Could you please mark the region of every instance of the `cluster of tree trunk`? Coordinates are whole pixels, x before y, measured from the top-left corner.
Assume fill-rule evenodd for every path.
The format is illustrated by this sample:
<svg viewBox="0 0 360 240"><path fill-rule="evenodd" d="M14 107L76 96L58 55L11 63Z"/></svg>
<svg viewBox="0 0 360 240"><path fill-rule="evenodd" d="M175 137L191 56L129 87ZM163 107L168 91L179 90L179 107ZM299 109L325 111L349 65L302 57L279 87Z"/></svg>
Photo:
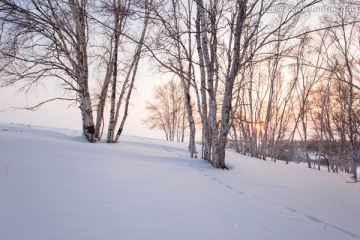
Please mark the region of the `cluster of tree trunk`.
<svg viewBox="0 0 360 240"><path fill-rule="evenodd" d="M101 0L97 1L85 0L0 0L0 62L1 86L13 85L19 82L23 85L22 90L28 90L35 87L43 81L49 82L53 81L60 82L62 88L59 92L60 97L56 97L27 108L31 110L35 110L45 103L57 100L75 101L78 105L81 113L83 129L83 133L91 143L101 138L103 129L106 104L110 100L109 123L107 142L117 142L122 132L128 113L128 107L140 59L142 55L145 38L149 24L150 9L153 0L134 1L130 0ZM97 70L95 75L99 80L99 88L90 89L92 74L93 69Z"/></svg>

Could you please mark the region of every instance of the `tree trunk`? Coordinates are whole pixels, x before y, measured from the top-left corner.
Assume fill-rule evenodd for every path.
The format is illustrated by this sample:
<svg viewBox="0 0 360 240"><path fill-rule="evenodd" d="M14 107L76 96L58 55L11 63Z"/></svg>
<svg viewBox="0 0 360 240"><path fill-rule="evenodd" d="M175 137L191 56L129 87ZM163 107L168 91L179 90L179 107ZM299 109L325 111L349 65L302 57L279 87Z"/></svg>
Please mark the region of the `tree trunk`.
<svg viewBox="0 0 360 240"><path fill-rule="evenodd" d="M188 58L189 64L187 74L185 78L184 67L182 62L181 51L181 47L180 45L181 39L178 20L177 11L177 7L173 1L173 7L175 23L175 27L177 43L176 42L177 56L177 62L179 70L178 74L181 82L184 94L185 102L185 107L187 115L189 126L190 133L189 140L189 147L190 157L193 158L196 153L195 137L196 131L195 124L191 102L190 89L190 84L192 75L191 68L192 61L191 56L191 52L188 53ZM191 51L191 36L189 36L189 51ZM186 23L189 25L186 27L190 28L189 23ZM190 21L192 20L187 20Z"/></svg>
<svg viewBox="0 0 360 240"><path fill-rule="evenodd" d="M202 6L199 6L199 2L197 5L196 32L195 38L197 46L197 50L199 59L200 77L201 85L200 89L201 99L201 111L200 116L201 114L202 130L202 140L203 144L202 151L202 159L210 161L210 149L211 151L210 142L209 127L207 114L208 115L207 99L206 84L206 80L205 67L203 47L201 41L201 15L203 14L201 11Z"/></svg>
<svg viewBox="0 0 360 240"><path fill-rule="evenodd" d="M100 93L99 100L97 108L97 114L95 130L95 137L98 139L102 138L101 137L101 130L103 122L104 116L105 103L106 103L107 96L109 85L111 81L111 77L113 69L112 58L112 54L110 54L110 57L108 63L106 75L105 74L103 85Z"/></svg>
<svg viewBox="0 0 360 240"><path fill-rule="evenodd" d="M117 65L118 55L117 50L118 52L118 48L116 45L114 48L114 57L112 65L113 64L114 65L113 70L112 83L111 81L112 86L111 91L111 100L110 98L111 104L110 112L109 123L107 139L107 143L112 143L113 141L114 132L115 126L115 110L116 102L117 82Z"/></svg>
<svg viewBox="0 0 360 240"><path fill-rule="evenodd" d="M212 163L214 167L223 169L227 168L225 164L225 151L227 140L227 135L229 131L230 115L232 100L232 94L234 82L241 63L241 59L243 58L245 51L242 51L242 56L240 56L240 48L241 34L242 32L246 9L246 1L239 1L238 5L239 9L236 21L236 24L234 36L233 59L230 72L227 76L225 84L224 98L222 108L221 114L220 129L219 137L215 154L215 158Z"/></svg>
<svg viewBox="0 0 360 240"><path fill-rule="evenodd" d="M89 142L95 142L95 129L94 125L92 108L91 99L88 86L88 77L89 73L88 66L87 43L87 34L86 17L85 8L87 3L83 0L77 3L72 0L69 3L75 24L76 34L76 41L79 45L77 47L77 63L75 71L78 79L78 93L82 118L83 129L83 133L87 138Z"/></svg>
<svg viewBox="0 0 360 240"><path fill-rule="evenodd" d="M118 52L119 48L120 36L122 24L122 19L121 15L122 7L120 1L119 4L115 2L113 8L115 20L114 21L114 44L112 64L113 65L112 70L112 81L111 100L110 98L111 103L110 114L108 132L107 139L107 143L112 143L114 139L114 134L116 122L115 115L116 100L118 69Z"/></svg>
<svg viewBox="0 0 360 240"><path fill-rule="evenodd" d="M138 65L141 57L141 53L149 23L149 14L150 16L149 8L152 4L152 0L145 2L145 18L143 28L139 42L134 57L133 63L132 63L128 73L127 78L124 84L122 93L121 94L119 98L119 101L117 105L116 116L115 121L116 123L119 115L119 111L124 92L127 86L124 85L126 85L131 72L132 72L132 77L130 85L128 87L128 91L125 104L125 108L123 117L119 128L116 135L114 142L116 143L118 142L123 130L128 114L128 108L132 91L134 84L138 68Z"/></svg>
<svg viewBox="0 0 360 240"><path fill-rule="evenodd" d="M92 143L96 142L95 135L95 131L93 119L91 100L89 92L86 83L85 86L81 86L80 89L79 96L80 108L82 116L83 132L83 134L87 137L88 141ZM85 80L86 79L82 80L85 81Z"/></svg>

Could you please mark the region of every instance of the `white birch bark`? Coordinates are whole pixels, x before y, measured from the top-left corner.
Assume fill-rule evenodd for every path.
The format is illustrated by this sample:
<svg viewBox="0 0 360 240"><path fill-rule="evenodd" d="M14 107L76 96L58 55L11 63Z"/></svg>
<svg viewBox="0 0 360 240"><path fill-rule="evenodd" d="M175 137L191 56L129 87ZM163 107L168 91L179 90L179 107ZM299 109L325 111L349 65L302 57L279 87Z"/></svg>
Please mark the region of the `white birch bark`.
<svg viewBox="0 0 360 240"><path fill-rule="evenodd" d="M201 112L200 114L201 116L202 128L202 136L203 144L202 155L201 157L206 160L210 161L211 142L210 137L208 119L207 93L206 88L206 76L204 56L204 52L201 40L201 20L204 13L199 3L197 3L197 8L196 29L196 33L195 37L197 46L197 50L199 59L200 77Z"/></svg>
<svg viewBox="0 0 360 240"><path fill-rule="evenodd" d="M113 53L112 66L113 64L112 71L111 93L110 104L111 104L110 109L109 125L108 128L107 143L112 143L114 140L114 133L116 125L115 113L116 101L117 86L118 70L118 55L120 39L120 33L121 35L123 17L122 16L122 9L123 7L121 2L113 1L113 5L114 23L114 34Z"/></svg>
<svg viewBox="0 0 360 240"><path fill-rule="evenodd" d="M248 2L244 0L237 2L237 14L235 23L234 36L234 40L232 48L233 50L233 57L231 63L231 67L229 71L226 75L224 97L222 105L220 128L218 144L215 155L213 166L217 168L227 168L225 164L225 151L227 140L227 135L229 131L230 111L232 107L232 93L235 79L241 66L244 65L246 54L250 45L251 40L255 37L258 30L259 24L264 13L263 4L262 0L260 4L260 9L257 15L257 18L253 27L249 33L244 37L242 45L240 44L242 35L244 32L244 28L245 20L247 16ZM253 11L256 5L250 6L250 11Z"/></svg>
<svg viewBox="0 0 360 240"><path fill-rule="evenodd" d="M86 12L86 1L82 0L76 3L72 0L70 0L69 3L72 15L75 23L76 39L78 44L77 49L77 61L76 65L77 67L75 71L77 75L78 79L79 92L78 96L79 96L80 107L82 115L83 127L83 133L87 138L89 142L95 142L95 130L93 118L92 106L91 99L88 86L89 68L88 64L87 45L87 39Z"/></svg>
<svg viewBox="0 0 360 240"><path fill-rule="evenodd" d="M227 136L229 129L230 113L232 101L232 94L234 82L237 74L240 67L241 61L244 55L244 50L241 57L241 48L240 44L241 38L241 32L242 34L246 10L246 1L239 1L237 6L238 10L235 25L234 41L233 50L233 57L230 71L226 78L225 87L224 98L222 107L221 118L220 133L217 147L215 150L215 157L212 163L214 167L223 169L227 168L225 164L225 149L227 141Z"/></svg>
<svg viewBox="0 0 360 240"><path fill-rule="evenodd" d="M211 11L205 10L204 1L200 0L196 2L197 4L197 45L200 63L202 82L202 89L207 92L203 96L203 101L208 101L206 109L208 105L208 115L201 120L207 121L205 126L203 126L203 139L205 145L204 150L204 158L211 162L214 160L218 141L217 105L217 88L219 79L219 75L216 71L218 67L217 56L217 50L218 46L217 37L217 21L219 16L217 16L217 1L210 2ZM208 32L210 28L209 34L212 42L209 42ZM204 99L207 95L208 99ZM203 110L201 114L205 114Z"/></svg>

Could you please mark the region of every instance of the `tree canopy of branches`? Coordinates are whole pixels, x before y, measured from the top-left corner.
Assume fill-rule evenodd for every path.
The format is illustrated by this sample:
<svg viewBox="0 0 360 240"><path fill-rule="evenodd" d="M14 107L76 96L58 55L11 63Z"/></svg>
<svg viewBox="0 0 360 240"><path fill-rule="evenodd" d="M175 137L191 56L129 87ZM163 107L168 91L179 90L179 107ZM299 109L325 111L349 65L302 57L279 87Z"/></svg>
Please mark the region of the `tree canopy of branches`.
<svg viewBox="0 0 360 240"><path fill-rule="evenodd" d="M0 64L1 86L8 86L19 82L22 86L22 90L31 89L41 82L59 81L63 90L66 92L65 97L58 97L44 101L28 109L35 110L43 104L55 100L66 100L75 101L79 106L82 118L83 132L90 142L95 142L100 135L106 101L108 92L111 91L111 100L110 121L108 135L108 142L117 141L121 133L127 116L128 106L149 21L149 8L152 0L137 1L127 0L110 1L106 0L95 1L83 0L0 0ZM97 108L97 122L94 121L94 105L90 85L94 82L92 73L97 63L99 72L105 69L104 81L100 83L101 91L98 95L99 101L95 104ZM125 101L122 120L116 138L114 133L119 114L120 108ZM143 24L142 31L130 31L130 26L139 26ZM117 84L120 80L120 73L123 73L125 79L121 88ZM116 98L120 89L120 95L116 103ZM123 51L127 45L127 52ZM97 55L93 53L96 48ZM58 93L63 95L63 91Z"/></svg>

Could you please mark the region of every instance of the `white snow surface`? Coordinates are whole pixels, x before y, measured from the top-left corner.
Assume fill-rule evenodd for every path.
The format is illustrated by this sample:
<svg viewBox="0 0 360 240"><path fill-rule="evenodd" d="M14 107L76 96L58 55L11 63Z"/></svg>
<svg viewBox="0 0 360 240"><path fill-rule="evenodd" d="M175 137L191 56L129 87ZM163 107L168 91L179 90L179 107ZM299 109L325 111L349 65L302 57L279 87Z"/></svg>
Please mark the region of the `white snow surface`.
<svg viewBox="0 0 360 240"><path fill-rule="evenodd" d="M108 144L101 142L94 144L87 143L78 131L5 124L0 124L0 240L163 240L203 240L270 239L333 240L360 239L360 183L348 183L350 179L347 175L307 169L300 165L269 162L241 155L227 150L226 159L229 170L214 169L206 161L199 159L189 159L186 143L177 143L141 137L123 136L118 144Z"/></svg>

